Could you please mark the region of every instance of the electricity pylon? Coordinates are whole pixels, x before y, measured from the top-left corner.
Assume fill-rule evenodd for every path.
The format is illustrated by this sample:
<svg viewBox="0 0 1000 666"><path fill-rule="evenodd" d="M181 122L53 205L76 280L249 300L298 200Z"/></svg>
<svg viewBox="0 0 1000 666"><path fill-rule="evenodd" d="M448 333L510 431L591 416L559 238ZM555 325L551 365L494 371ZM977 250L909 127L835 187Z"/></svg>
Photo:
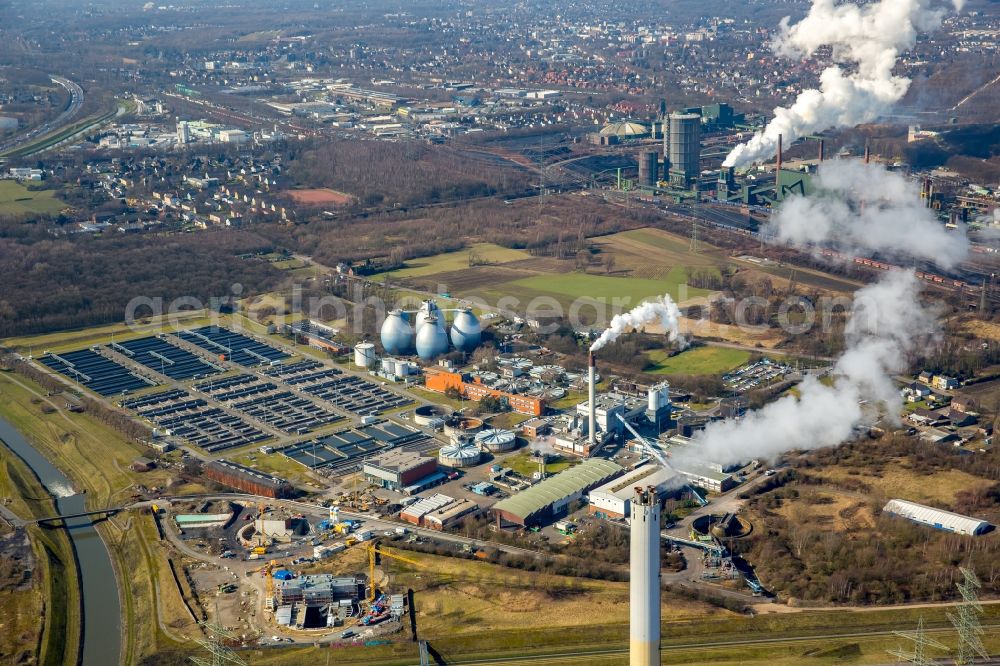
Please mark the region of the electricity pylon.
<svg viewBox="0 0 1000 666"><path fill-rule="evenodd" d="M960 571L963 576L964 580L956 585L964 601L958 605L955 613L947 613L948 618L959 634L959 643L957 648L956 661L957 666L971 666L977 657L988 658L989 654L982 643L981 637L984 633L979 617L984 611L978 599L978 590L981 586L973 570L960 566Z"/></svg>
<svg viewBox="0 0 1000 666"><path fill-rule="evenodd" d="M947 652L947 646L927 636L924 629L923 618L919 617L918 626L915 632L893 631L894 635L913 643L912 651L900 647L894 650L888 650L889 654L894 656L903 663L919 666L933 666L939 662L927 655L928 647Z"/></svg>
<svg viewBox="0 0 1000 666"><path fill-rule="evenodd" d="M238 666L247 666L246 662L222 642L223 639L236 639L237 636L216 623L200 623L207 633L207 639L195 639L209 654L209 658L190 656L191 661L200 666L226 666L230 664Z"/></svg>

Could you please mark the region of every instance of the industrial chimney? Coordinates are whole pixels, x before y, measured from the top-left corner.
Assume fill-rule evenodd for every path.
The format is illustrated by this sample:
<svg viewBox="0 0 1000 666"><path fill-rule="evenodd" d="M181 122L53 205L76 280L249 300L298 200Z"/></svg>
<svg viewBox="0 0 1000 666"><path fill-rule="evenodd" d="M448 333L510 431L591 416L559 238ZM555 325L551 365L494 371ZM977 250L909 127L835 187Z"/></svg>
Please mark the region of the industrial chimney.
<svg viewBox="0 0 1000 666"><path fill-rule="evenodd" d="M589 393L588 398L589 415L588 432L588 442L590 450L593 450L596 445L596 414L595 383L596 369L594 353L591 351L588 357L588 389Z"/></svg>
<svg viewBox="0 0 1000 666"><path fill-rule="evenodd" d="M779 133L778 139L778 143L776 161L776 173L778 178L780 179L780 172L782 168L783 150L783 135Z"/></svg>
<svg viewBox="0 0 1000 666"><path fill-rule="evenodd" d="M630 666L660 666L660 513L659 498L654 486L636 488L630 507Z"/></svg>

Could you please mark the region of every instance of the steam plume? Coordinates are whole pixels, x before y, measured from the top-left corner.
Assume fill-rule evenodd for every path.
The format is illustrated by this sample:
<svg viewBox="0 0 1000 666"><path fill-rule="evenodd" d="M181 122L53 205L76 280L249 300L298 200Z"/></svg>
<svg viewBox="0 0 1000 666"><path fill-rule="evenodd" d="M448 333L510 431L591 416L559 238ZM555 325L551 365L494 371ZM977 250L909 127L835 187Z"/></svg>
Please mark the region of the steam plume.
<svg viewBox="0 0 1000 666"><path fill-rule="evenodd" d="M779 55L804 59L823 46L831 46L833 63L820 74L820 88L803 90L790 107L779 107L774 110L774 119L748 142L735 147L723 163L723 167L742 166L761 161L776 153L779 134L789 144L802 136L834 127L853 126L875 120L905 95L910 84L909 78L893 75L892 71L901 52L915 45L918 32L934 30L939 27L946 13L945 9L932 7L932 0L882 0L870 5L839 4L834 0L814 0L808 15L793 26L788 16L782 20L772 48ZM951 0L955 9L960 10L965 0ZM842 65L849 65L854 70L848 72Z"/></svg>
<svg viewBox="0 0 1000 666"><path fill-rule="evenodd" d="M963 230L950 231L938 222L933 212L923 206L917 186L901 175L887 171L879 165L852 161L832 160L823 164L815 181L816 193L810 197L792 196L784 201L763 231L781 242L800 247L824 246L850 253L878 252L890 257L907 256L928 260L948 269L963 260L968 253L969 243Z"/></svg>
<svg viewBox="0 0 1000 666"><path fill-rule="evenodd" d="M644 302L634 309L626 313L615 315L612 319L609 326L591 346L589 351L596 351L619 338L622 334L632 329L640 328L647 324L658 321L668 336L668 340L685 342L680 334L679 322L681 315L678 307L669 295L665 295L655 300Z"/></svg>
<svg viewBox="0 0 1000 666"><path fill-rule="evenodd" d="M857 426L875 421L878 407L884 407L893 418L900 399L890 376L907 368L906 356L920 344L937 333L935 312L922 306L919 300L920 285L911 271L897 270L886 274L879 282L858 290L845 332L848 347L833 369L834 383L828 387L811 375L800 383L800 397L789 395L747 415L743 420L712 423L696 437L689 451L681 452L678 457L729 464L746 462L754 458L772 458L789 450L819 448L837 445L851 438Z"/></svg>

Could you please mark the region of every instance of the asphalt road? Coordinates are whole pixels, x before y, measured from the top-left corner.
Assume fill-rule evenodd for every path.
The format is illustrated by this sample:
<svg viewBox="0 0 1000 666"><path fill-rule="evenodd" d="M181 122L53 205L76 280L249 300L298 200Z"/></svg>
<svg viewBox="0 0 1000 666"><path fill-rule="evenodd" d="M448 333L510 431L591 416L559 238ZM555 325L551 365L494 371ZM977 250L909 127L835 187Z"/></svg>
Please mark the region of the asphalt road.
<svg viewBox="0 0 1000 666"><path fill-rule="evenodd" d="M62 77L51 75L50 79L68 91L71 97L67 108L58 116L54 119L36 127L24 134L16 137L9 142L0 146L0 151L13 150L33 141L39 137L61 128L66 125L76 117L82 107L84 99L84 91L78 84Z"/></svg>

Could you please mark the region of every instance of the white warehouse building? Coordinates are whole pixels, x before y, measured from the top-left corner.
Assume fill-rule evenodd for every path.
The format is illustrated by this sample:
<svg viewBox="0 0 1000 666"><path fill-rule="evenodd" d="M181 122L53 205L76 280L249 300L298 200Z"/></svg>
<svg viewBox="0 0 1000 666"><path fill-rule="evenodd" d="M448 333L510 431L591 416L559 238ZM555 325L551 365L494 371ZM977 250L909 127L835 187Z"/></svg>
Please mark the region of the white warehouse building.
<svg viewBox="0 0 1000 666"><path fill-rule="evenodd" d="M943 530L965 535L980 535L990 530L991 524L986 521L900 499L892 499L883 507L883 512L899 516L921 524Z"/></svg>
<svg viewBox="0 0 1000 666"><path fill-rule="evenodd" d="M655 487L661 500L666 491L683 486L686 482L674 471L665 469L659 465L645 464L623 476L589 492L589 505L588 512L600 518L615 519L623 519L630 515L631 502L635 495L635 487Z"/></svg>

